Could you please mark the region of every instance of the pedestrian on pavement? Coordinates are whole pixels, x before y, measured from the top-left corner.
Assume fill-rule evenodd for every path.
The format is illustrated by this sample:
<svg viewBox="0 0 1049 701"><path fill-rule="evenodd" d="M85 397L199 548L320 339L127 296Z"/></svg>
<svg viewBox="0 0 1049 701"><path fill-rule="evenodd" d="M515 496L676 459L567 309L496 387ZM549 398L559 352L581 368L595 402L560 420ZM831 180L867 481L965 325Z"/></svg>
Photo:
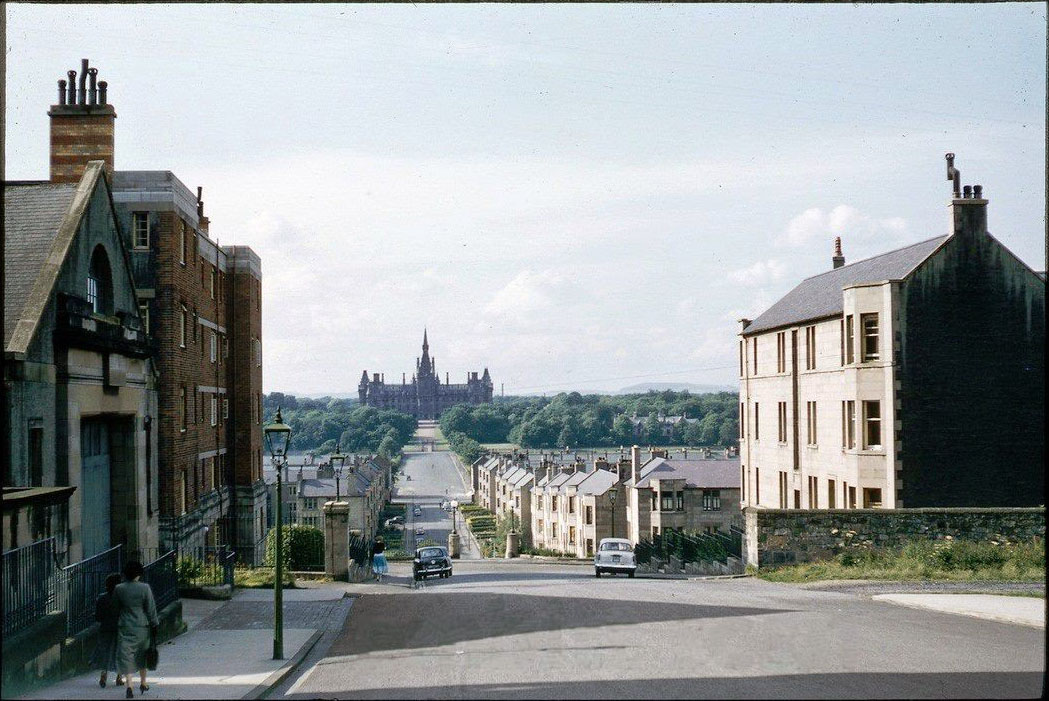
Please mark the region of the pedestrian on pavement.
<svg viewBox="0 0 1049 701"><path fill-rule="evenodd" d="M378 582L381 582L382 576L387 573L388 568L387 560L384 554L385 547L384 538L380 534L375 540L372 549L372 568Z"/></svg>
<svg viewBox="0 0 1049 701"><path fill-rule="evenodd" d="M116 685L121 686L124 682L123 676L118 672L116 659L118 620L120 609L114 595L115 588L121 581L121 575L113 572L105 580L106 592L102 594L96 599L95 620L99 622L99 630L96 646L90 662L94 667L102 669L99 684L103 689L107 682L107 671L116 671Z"/></svg>
<svg viewBox="0 0 1049 701"><path fill-rule="evenodd" d="M119 605L117 659L118 671L126 676L127 683L126 698L132 698L131 676L137 668L140 678L140 693L148 691L146 654L148 649L155 646L156 633L159 623L155 601L151 588L147 583L139 581L144 572L144 568L141 562L131 560L125 566L123 572L126 581L116 586L115 597Z"/></svg>

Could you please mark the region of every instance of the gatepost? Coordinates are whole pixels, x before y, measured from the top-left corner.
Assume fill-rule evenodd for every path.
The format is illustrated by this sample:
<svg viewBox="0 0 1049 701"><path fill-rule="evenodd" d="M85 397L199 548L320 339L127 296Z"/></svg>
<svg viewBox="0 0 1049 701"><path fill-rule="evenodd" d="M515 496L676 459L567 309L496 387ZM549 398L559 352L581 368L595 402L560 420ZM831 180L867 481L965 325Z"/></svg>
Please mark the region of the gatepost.
<svg viewBox="0 0 1049 701"><path fill-rule="evenodd" d="M348 577L348 547L349 543L348 528L348 521L349 503L330 501L324 504L323 509L325 528L325 573L335 580L346 581Z"/></svg>

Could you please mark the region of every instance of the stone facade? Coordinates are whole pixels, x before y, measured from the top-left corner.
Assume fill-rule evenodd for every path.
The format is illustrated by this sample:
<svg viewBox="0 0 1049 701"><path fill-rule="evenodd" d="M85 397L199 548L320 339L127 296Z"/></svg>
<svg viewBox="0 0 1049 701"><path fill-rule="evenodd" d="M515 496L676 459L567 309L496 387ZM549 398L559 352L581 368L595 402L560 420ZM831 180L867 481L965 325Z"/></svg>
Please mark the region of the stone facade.
<svg viewBox="0 0 1049 701"><path fill-rule="evenodd" d="M395 410L409 414L419 419L430 420L437 419L443 411L457 404L473 404L491 403L494 385L486 367L479 378L477 372L469 372L466 384L450 384L446 373L445 383L441 383L439 375L436 370L435 360L430 357L427 336L424 330L422 355L417 361L417 368L410 383L403 375L401 385L386 384L382 374L375 372L370 380L367 371L363 372L359 387L359 398L362 405Z"/></svg>
<svg viewBox="0 0 1049 701"><path fill-rule="evenodd" d="M1045 508L930 508L885 510L873 509L839 510L786 510L749 507L744 509L745 527L744 552L746 564L758 567L827 560L832 558L852 543L882 548L898 548L917 539L942 540L948 537L957 540L988 541L1003 537L1013 541L1025 541L1045 536Z"/></svg>
<svg viewBox="0 0 1049 701"><path fill-rule="evenodd" d="M803 509L998 506L1034 506L1044 502L1045 281L987 232L987 200L976 189L956 194L949 204L949 233L845 266L839 241L831 270L806 280L753 321L743 319L739 345L741 481L744 506Z"/></svg>

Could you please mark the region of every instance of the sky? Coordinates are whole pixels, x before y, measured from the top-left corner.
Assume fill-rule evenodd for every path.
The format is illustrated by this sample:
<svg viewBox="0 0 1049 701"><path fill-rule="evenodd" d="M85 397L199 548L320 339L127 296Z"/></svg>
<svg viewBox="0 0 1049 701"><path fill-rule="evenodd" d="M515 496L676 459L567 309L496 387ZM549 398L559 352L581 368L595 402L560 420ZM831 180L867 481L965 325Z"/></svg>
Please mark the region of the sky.
<svg viewBox="0 0 1049 701"><path fill-rule="evenodd" d="M264 389L296 394L354 393L362 371L411 376L425 326L439 373L461 383L469 371L490 370L498 394L537 394L573 390L608 391L650 380L735 386L738 318L754 318L804 278L830 268L834 236L841 236L847 263L948 232L945 152L955 152L963 183L984 185L991 233L1035 270L1045 270L1046 10L1044 3L995 4L789 5L49 5L7 4L6 174L11 180L48 177L48 117L61 78L87 56L106 82L116 113L116 169L173 171L191 190L202 185L212 239L251 247L262 257Z"/></svg>

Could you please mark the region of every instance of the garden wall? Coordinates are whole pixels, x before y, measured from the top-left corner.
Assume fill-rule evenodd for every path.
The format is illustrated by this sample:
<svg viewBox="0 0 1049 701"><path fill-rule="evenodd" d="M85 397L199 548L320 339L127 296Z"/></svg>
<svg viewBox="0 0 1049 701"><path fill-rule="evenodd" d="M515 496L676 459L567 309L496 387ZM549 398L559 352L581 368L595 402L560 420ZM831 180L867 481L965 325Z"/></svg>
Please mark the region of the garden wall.
<svg viewBox="0 0 1049 701"><path fill-rule="evenodd" d="M1028 541L1035 537L1045 538L1045 507L1025 508L948 508L820 510L762 509L747 506L744 510L745 525L744 550L745 564L760 567L829 560L851 545L858 544L879 548L899 548L908 542L921 539L942 540L948 536L956 540L986 541L1003 538L1013 541Z"/></svg>

